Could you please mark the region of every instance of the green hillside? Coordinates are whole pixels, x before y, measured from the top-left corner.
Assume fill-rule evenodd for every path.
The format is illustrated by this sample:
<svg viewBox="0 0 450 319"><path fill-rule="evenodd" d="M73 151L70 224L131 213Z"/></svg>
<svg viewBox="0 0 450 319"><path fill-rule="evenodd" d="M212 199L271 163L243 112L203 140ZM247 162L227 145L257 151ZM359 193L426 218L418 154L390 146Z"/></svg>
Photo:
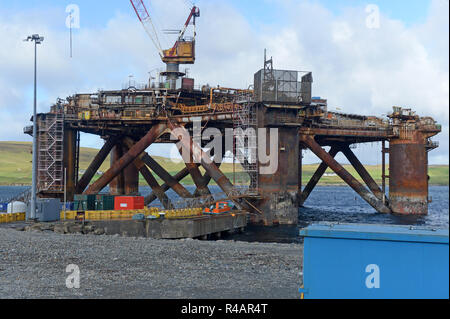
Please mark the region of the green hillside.
<svg viewBox="0 0 450 319"><path fill-rule="evenodd" d="M31 143L21 142L0 142L0 185L27 185L31 184L31 162L32 158L31 151L32 150ZM429 170L430 180L430 184L439 185L448 185L449 179L449 168L446 164L441 166L430 166ZM176 161L161 157L154 158L168 171L173 175L183 169L184 165L182 162ZM80 171L83 172L88 166L97 153L97 149L82 148L80 152ZM333 171L327 170L328 176L323 176L319 184L324 185L344 184L338 176L334 176ZM303 165L303 186L307 183L316 170L318 165ZM366 166L367 170L381 186L381 166ZM233 164L226 163L221 166L221 170L233 181ZM108 169L110 160L107 158L99 171L104 172ZM346 169L360 180L360 178L352 167L345 165ZM193 184L192 179L188 177L181 181L185 184ZM141 185L146 185L145 181L141 178ZM94 179L98 178L101 175L97 175ZM237 168L237 172L241 171ZM159 179L157 180L162 183Z"/></svg>

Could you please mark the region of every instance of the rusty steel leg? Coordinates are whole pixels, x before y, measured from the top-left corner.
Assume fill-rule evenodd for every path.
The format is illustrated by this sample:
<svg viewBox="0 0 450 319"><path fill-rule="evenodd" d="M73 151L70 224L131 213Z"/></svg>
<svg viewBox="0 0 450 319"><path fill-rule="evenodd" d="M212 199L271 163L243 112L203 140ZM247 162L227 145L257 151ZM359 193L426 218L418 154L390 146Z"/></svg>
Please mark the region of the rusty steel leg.
<svg viewBox="0 0 450 319"><path fill-rule="evenodd" d="M384 203L386 204L386 148L385 141L383 141L382 144L382 185L382 191Z"/></svg>
<svg viewBox="0 0 450 319"><path fill-rule="evenodd" d="M137 196L139 193L139 169L134 165L128 165L128 166L124 168L123 172L124 180L124 192L126 196ZM122 144L122 148L124 153L128 152L129 148L127 146L123 141Z"/></svg>
<svg viewBox="0 0 450 319"><path fill-rule="evenodd" d="M174 207L162 188L161 187L153 175L144 163L138 157L134 162L134 166L138 169L151 188L154 193L159 200L161 202L165 209L173 209Z"/></svg>
<svg viewBox="0 0 450 319"><path fill-rule="evenodd" d="M344 145L341 150L346 157L372 192L378 199L384 202L384 197L382 191L363 165L351 150L348 145Z"/></svg>
<svg viewBox="0 0 450 319"><path fill-rule="evenodd" d="M88 194L95 194L99 192L116 176L125 168L129 165L157 139L162 134L163 134L167 127L165 124L155 124L149 131L141 140L131 147L129 151L118 161L106 172L92 185L88 189L85 193Z"/></svg>
<svg viewBox="0 0 450 319"><path fill-rule="evenodd" d="M172 177L176 182L179 182L185 178L189 175L189 171L185 167L184 169ZM153 192L145 198L145 205L149 205L150 204L155 200L157 199L157 195ZM161 186L161 189L165 192L171 188L172 187L168 184L166 183Z"/></svg>
<svg viewBox="0 0 450 319"><path fill-rule="evenodd" d="M421 132L413 132L409 138L395 139L389 141L389 201L391 209L395 213L407 215L428 215L428 157L425 145L425 138Z"/></svg>
<svg viewBox="0 0 450 319"><path fill-rule="evenodd" d="M76 190L78 194L82 193L88 185L110 152L117 141L117 137L110 137L106 142L102 148L95 157L79 181Z"/></svg>
<svg viewBox="0 0 450 319"><path fill-rule="evenodd" d="M303 171L302 173L303 165L303 154L302 149L303 148L299 147L299 158L298 177L298 190L297 197L298 205L301 206L302 184L302 179Z"/></svg>
<svg viewBox="0 0 450 319"><path fill-rule="evenodd" d="M328 168L329 167L327 163L323 162L322 162L302 192L300 198L300 205L303 205L321 178ZM333 158L338 154L339 150L336 146L333 146L328 154Z"/></svg>
<svg viewBox="0 0 450 319"><path fill-rule="evenodd" d="M113 178L109 184L110 192L111 195L124 195L125 193L125 181L123 171L122 171L114 178ZM124 155L122 146L120 141L117 141L115 146L112 149L110 153L111 154L110 159L110 167L111 167Z"/></svg>
<svg viewBox="0 0 450 319"><path fill-rule="evenodd" d="M76 182L77 177L75 176L76 172L76 166L75 159L76 161L77 143L77 131L69 129L64 129L64 163L63 163L66 176L65 178L66 182L66 188L67 200L72 201L76 192Z"/></svg>
<svg viewBox="0 0 450 319"><path fill-rule="evenodd" d="M263 174L260 168L258 179L259 186L258 189L262 199L257 206L260 211L264 213L260 216L252 217L252 222L258 223L262 222L265 226L270 226L274 224L281 224L294 225L298 223L298 217L299 213L298 200L299 185L298 181L299 175L298 171L299 167L300 145L298 128L280 127L278 130L278 149L272 151L270 143L259 146L266 149L266 154L271 154L271 161L278 157L278 164L275 172ZM270 141L270 130L266 131L267 141Z"/></svg>
<svg viewBox="0 0 450 319"><path fill-rule="evenodd" d="M340 177L351 187L368 203L378 212L383 213L391 213L391 210L380 200L376 197L370 192L360 183L341 165L316 142L312 136L301 135L301 140L311 151L323 161Z"/></svg>

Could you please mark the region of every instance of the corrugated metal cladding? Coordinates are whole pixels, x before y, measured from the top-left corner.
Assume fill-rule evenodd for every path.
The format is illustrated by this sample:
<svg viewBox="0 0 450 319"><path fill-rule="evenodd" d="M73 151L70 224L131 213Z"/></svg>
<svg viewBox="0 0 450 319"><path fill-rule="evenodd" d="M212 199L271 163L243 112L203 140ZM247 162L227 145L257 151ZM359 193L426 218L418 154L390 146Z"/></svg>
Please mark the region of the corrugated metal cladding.
<svg viewBox="0 0 450 319"><path fill-rule="evenodd" d="M404 226L382 225L342 224L323 223L312 225L300 231L300 235L304 237L304 286L300 291L305 299L449 299L449 230Z"/></svg>

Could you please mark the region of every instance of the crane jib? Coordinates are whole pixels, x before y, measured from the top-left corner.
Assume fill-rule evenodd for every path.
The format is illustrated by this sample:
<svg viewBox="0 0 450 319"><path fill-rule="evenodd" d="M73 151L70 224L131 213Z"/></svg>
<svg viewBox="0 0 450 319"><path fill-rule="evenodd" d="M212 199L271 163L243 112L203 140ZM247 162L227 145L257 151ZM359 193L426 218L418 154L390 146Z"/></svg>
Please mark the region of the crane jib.
<svg viewBox="0 0 450 319"><path fill-rule="evenodd" d="M194 64L195 60L195 41L196 33L195 28L196 22L196 18L200 16L200 12L199 7L193 6L183 28L180 32L179 36L173 47L167 50L163 50L160 43L158 33L146 7L143 0L130 0L131 3L139 19L148 35L157 49L160 56L164 63L173 65L186 64ZM184 35L191 22L191 20L194 27L194 35L192 39L186 40L184 39Z"/></svg>

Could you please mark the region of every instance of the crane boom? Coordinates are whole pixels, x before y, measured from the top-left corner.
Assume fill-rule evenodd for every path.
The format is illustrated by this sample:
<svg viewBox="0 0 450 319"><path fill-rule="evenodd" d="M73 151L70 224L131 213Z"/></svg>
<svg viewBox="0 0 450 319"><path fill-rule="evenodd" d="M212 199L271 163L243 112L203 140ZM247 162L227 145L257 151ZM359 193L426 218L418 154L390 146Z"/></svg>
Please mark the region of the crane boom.
<svg viewBox="0 0 450 319"><path fill-rule="evenodd" d="M195 5L191 10L189 15L182 29L179 34L178 38L172 48L166 50L162 50L156 30L149 13L143 1L144 0L130 0L131 3L137 15L158 51L159 54L162 60L166 65L166 71L159 74L166 77L166 83L170 88L175 89L177 80L186 74L179 70L180 64L195 64L195 43L196 33L195 26L196 18L200 16L200 11ZM184 38L185 32L193 19L194 33L193 38L187 39Z"/></svg>
<svg viewBox="0 0 450 319"><path fill-rule="evenodd" d="M183 29L180 33L179 40L180 40L183 38L186 31L189 25L192 18L194 19L193 22L195 28L195 19L196 17L200 17L200 12L199 10L195 5L191 10L190 14L185 24ZM195 31L194 33L194 39L195 37Z"/></svg>
<svg viewBox="0 0 450 319"><path fill-rule="evenodd" d="M159 39L158 34L155 28L151 18L145 5L142 0L130 0L131 3L137 15L145 30L151 39L153 43L157 49L159 54L162 59L164 55Z"/></svg>

